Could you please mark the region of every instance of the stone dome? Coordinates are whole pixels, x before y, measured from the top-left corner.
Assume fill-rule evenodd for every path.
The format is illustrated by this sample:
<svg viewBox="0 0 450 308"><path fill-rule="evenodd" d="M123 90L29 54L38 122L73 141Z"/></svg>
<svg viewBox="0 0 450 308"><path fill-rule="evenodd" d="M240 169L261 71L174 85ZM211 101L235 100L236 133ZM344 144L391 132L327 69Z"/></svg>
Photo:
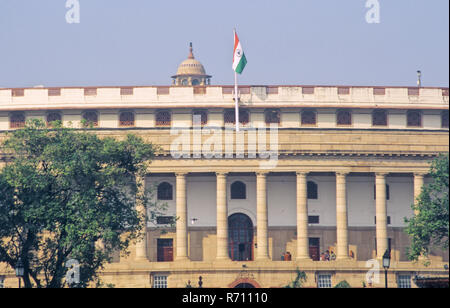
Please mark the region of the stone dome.
<svg viewBox="0 0 450 308"><path fill-rule="evenodd" d="M211 76L207 75L204 67L200 61L196 60L193 54L193 50L192 43L190 43L190 47L189 52L188 59L184 60L178 67L176 75L172 76L175 85L204 85L209 84Z"/></svg>

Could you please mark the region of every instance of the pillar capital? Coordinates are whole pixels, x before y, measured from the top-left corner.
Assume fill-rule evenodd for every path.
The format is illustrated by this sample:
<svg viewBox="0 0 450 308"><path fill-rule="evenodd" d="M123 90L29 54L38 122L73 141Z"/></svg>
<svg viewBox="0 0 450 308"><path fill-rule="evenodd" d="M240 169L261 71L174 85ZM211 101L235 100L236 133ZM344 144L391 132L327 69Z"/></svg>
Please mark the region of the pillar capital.
<svg viewBox="0 0 450 308"><path fill-rule="evenodd" d="M265 177L267 176L269 172L267 171L258 171L256 172L255 172L257 177Z"/></svg>
<svg viewBox="0 0 450 308"><path fill-rule="evenodd" d="M346 171L336 171L335 174L337 177L344 177L348 175L350 173Z"/></svg>
<svg viewBox="0 0 450 308"><path fill-rule="evenodd" d="M375 172L376 177L385 177L390 174L387 172Z"/></svg>
<svg viewBox="0 0 450 308"><path fill-rule="evenodd" d="M228 174L228 172L219 171L214 173L217 175L215 176L220 177L226 177Z"/></svg>
<svg viewBox="0 0 450 308"><path fill-rule="evenodd" d="M309 172L307 171L296 171L296 175L299 176L307 176Z"/></svg>
<svg viewBox="0 0 450 308"><path fill-rule="evenodd" d="M177 172L175 173L176 177L184 177L189 173L187 172Z"/></svg>
<svg viewBox="0 0 450 308"><path fill-rule="evenodd" d="M415 172L413 173L414 177L425 177L427 174L427 172Z"/></svg>

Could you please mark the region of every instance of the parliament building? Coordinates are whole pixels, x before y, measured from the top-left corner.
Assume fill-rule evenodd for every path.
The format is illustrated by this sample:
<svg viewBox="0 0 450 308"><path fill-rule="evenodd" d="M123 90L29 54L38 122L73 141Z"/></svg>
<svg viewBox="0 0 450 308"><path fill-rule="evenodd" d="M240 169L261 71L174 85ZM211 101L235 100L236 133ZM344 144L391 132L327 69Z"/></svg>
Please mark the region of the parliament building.
<svg viewBox="0 0 450 308"><path fill-rule="evenodd" d="M414 215L411 205L429 179L428 174L432 160L449 150L449 88L430 87L281 85L239 86L239 134L234 134L236 125L234 86L213 85L203 66L194 56L191 45L188 58L180 64L170 86L0 88L0 141L6 132L23 127L27 119L38 118L47 121L61 120L65 124L80 128L83 118L93 123L93 130L100 136L122 137L131 132L161 147L151 164L145 179L146 187L154 187L156 200L167 205L167 213L150 220L143 240L130 247L131 253L125 257L118 255L102 271L101 280L119 287L184 288L189 284L195 288L201 278L204 288L241 287L276 288L285 286L294 280L297 268L307 274L306 287L332 287L345 279L352 287L384 287L384 271L381 264L382 255L389 250L392 257L387 279L390 287L415 287L414 277L448 276L448 251L432 251L428 264L408 261L406 253L409 242L404 219ZM211 156L195 155L195 148L207 144L215 133L214 146L225 152L225 140L232 137L230 152ZM194 151L174 157L173 145L180 136L176 131L187 131L187 141ZM0 264L1 284L17 287L17 280L12 269ZM270 156L256 155L262 139ZM379 260L380 279L368 278L377 268ZM276 149L276 161L269 165L273 152L272 144ZM0 167L7 162L0 154ZM200 123L193 123L196 115Z"/></svg>

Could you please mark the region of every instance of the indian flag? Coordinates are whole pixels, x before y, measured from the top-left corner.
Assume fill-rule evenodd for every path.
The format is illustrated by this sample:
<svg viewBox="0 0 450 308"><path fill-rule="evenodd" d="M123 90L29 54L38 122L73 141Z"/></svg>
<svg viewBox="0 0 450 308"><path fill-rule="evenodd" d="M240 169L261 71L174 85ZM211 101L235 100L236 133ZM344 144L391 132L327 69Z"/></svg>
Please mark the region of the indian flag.
<svg viewBox="0 0 450 308"><path fill-rule="evenodd" d="M243 51L242 46L237 35L236 31L234 31L234 48L233 65L233 69L236 73L241 74L243 71L247 63L247 60Z"/></svg>

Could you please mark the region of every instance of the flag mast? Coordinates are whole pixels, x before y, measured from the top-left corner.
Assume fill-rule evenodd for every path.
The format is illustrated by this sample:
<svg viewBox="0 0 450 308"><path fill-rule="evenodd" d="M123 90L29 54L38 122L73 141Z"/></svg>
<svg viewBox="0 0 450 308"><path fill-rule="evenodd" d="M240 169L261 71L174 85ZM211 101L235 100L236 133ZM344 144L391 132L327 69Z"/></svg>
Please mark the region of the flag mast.
<svg viewBox="0 0 450 308"><path fill-rule="evenodd" d="M236 131L239 132L239 103L238 86L238 76L237 72L234 72L235 78L235 111L236 127Z"/></svg>
<svg viewBox="0 0 450 308"><path fill-rule="evenodd" d="M239 131L240 122L239 119L239 104L238 81L238 77L237 75L242 73L247 63L247 61L241 45L235 29L234 30L234 44L233 65L233 69L235 73L235 88L234 92L235 96L235 113L236 127L236 131Z"/></svg>
<svg viewBox="0 0 450 308"><path fill-rule="evenodd" d="M235 69L234 71L235 87L235 111L236 131L239 132L239 104L238 85L238 74ZM234 27L234 43L236 47L236 39L237 33L236 35L236 30Z"/></svg>

